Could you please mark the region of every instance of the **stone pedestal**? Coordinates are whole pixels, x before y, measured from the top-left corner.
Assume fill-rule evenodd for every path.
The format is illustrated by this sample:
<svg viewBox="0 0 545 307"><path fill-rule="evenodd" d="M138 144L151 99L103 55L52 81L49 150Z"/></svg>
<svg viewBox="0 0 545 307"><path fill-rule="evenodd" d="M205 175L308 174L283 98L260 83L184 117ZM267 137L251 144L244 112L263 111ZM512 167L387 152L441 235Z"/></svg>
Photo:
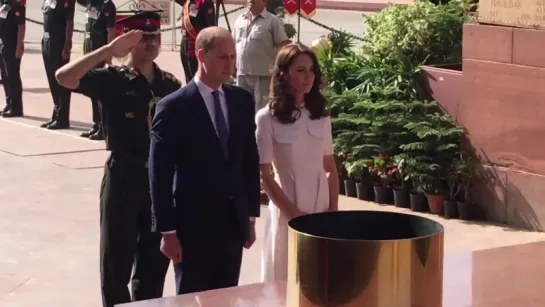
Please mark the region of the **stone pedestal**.
<svg viewBox="0 0 545 307"><path fill-rule="evenodd" d="M545 44L545 31L519 28L473 24L468 24L464 26L463 57L463 92L455 115L457 122L467 128L469 142L483 162L482 171L474 194L476 202L481 206L487 219L506 223L510 225L541 231L545 228L545 53L542 48Z"/></svg>

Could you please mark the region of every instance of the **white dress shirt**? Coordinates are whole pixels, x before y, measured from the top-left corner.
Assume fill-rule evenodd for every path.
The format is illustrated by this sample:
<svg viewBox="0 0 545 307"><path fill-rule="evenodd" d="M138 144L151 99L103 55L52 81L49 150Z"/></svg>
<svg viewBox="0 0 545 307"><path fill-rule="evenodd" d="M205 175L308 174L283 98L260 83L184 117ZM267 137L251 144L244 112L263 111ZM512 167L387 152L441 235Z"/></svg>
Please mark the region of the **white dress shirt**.
<svg viewBox="0 0 545 307"><path fill-rule="evenodd" d="M202 82L195 76L193 80L196 84L201 95L205 103L207 109L211 118L212 123L217 132L215 117L215 113L214 100L212 93L214 90ZM217 90L219 93L219 98L221 106L225 119L228 128L229 126L228 109L225 94L222 85Z"/></svg>

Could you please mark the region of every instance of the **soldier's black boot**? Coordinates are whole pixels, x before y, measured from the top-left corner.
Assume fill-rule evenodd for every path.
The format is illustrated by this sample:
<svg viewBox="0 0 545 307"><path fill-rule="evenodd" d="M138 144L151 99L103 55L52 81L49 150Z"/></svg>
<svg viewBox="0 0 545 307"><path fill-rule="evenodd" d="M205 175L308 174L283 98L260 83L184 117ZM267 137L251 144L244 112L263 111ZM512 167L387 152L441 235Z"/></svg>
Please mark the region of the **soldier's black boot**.
<svg viewBox="0 0 545 307"><path fill-rule="evenodd" d="M89 136L89 139L92 140L104 140L103 130L99 128L95 133Z"/></svg>

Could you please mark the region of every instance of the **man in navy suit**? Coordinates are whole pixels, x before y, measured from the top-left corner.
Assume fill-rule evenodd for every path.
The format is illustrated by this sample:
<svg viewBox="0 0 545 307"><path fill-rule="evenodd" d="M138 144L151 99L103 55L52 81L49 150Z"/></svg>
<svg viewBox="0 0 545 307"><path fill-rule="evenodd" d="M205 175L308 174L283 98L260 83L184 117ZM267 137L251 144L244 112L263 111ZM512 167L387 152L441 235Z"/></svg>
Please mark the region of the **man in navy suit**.
<svg viewBox="0 0 545 307"><path fill-rule="evenodd" d="M243 247L250 248L255 240L255 220L260 214L259 195L260 191L259 162L255 134L254 112L255 107L252 95L244 89L226 83L234 71L236 55L234 42L227 30L217 27L209 27L200 32L196 40L198 70L193 80L183 88L163 98L158 104L152 126L149 170L154 230L163 233L161 251L174 262L177 293L181 294L237 286L241 267Z"/></svg>

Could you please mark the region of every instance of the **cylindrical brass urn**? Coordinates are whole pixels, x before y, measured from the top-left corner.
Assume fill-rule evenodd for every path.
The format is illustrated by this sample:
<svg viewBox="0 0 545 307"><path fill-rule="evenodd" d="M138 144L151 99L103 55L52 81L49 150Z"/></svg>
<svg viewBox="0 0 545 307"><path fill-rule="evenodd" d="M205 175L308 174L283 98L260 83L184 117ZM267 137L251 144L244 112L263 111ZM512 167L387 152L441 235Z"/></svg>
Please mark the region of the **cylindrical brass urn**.
<svg viewBox="0 0 545 307"><path fill-rule="evenodd" d="M312 307L316 306L339 307L442 307L444 230L440 223L415 215L376 211L340 211L314 214L299 217L289 221L289 239L288 274L286 307Z"/></svg>

